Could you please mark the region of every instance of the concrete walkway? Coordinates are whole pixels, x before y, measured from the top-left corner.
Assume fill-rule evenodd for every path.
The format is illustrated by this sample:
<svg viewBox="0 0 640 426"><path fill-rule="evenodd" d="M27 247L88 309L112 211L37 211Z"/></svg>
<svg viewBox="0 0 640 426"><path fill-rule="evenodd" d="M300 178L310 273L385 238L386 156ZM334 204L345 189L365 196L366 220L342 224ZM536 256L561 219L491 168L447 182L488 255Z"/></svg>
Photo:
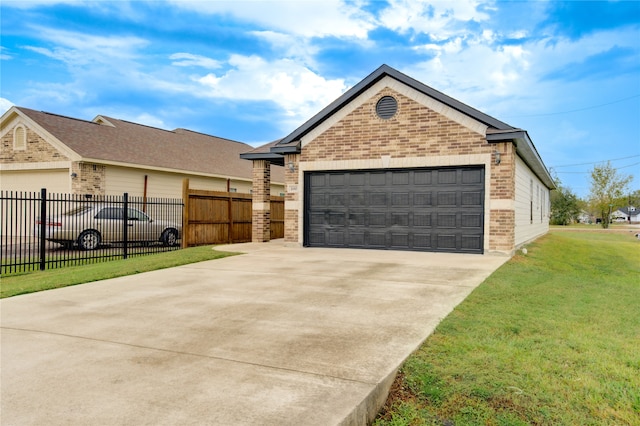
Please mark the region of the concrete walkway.
<svg viewBox="0 0 640 426"><path fill-rule="evenodd" d="M365 424L383 404L396 371L406 357L424 341L439 322L482 281L509 258L496 255L472 255L287 247L281 240L265 244L245 244L221 247L248 254L1 300L1 425L310 425Z"/></svg>

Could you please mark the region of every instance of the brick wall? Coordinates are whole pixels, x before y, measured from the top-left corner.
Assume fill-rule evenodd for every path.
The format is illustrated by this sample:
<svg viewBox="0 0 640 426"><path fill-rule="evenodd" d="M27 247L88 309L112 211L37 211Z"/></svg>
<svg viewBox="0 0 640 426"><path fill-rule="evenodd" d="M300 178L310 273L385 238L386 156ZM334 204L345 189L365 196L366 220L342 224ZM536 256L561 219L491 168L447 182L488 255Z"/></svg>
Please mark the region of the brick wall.
<svg viewBox="0 0 640 426"><path fill-rule="evenodd" d="M456 155L492 152L492 148L486 141L484 135L475 132L407 97L387 88L363 104L303 148L301 161L367 159L379 158L383 155L389 155L395 158L423 156ZM387 121L376 116L375 107L378 100L385 95L394 96L398 102L398 113Z"/></svg>
<svg viewBox="0 0 640 426"><path fill-rule="evenodd" d="M71 168L71 174L75 173L77 177L72 177L72 193L78 194L106 195L105 187L106 175L106 166L102 165L89 163L73 162Z"/></svg>
<svg viewBox="0 0 640 426"><path fill-rule="evenodd" d="M30 129L24 126L26 133L26 150L14 150L13 138L15 126L2 137L1 144L0 163L21 163L42 162L67 161L70 159L57 150L36 133Z"/></svg>

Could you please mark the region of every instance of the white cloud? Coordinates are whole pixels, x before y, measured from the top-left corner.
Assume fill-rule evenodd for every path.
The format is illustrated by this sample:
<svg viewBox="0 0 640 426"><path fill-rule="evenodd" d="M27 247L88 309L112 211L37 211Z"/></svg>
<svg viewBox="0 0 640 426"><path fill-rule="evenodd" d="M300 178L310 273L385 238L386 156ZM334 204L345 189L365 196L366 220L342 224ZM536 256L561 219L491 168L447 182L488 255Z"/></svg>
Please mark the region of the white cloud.
<svg viewBox="0 0 640 426"><path fill-rule="evenodd" d="M127 64L120 62L137 57L136 51L147 46L149 41L136 37L130 36L119 37L115 36L108 37L41 27L31 28L40 35L40 37L56 45L53 49L49 49L40 47L26 46L27 49L64 62L73 67L86 65L107 64L112 67L121 69Z"/></svg>
<svg viewBox="0 0 640 426"><path fill-rule="evenodd" d="M257 56L251 56L233 55L229 60L230 70L220 76L211 73L196 80L207 88L206 96L237 100L260 101L270 101L275 103L283 109L289 121L299 124L310 117L342 94L347 89L343 79L328 80L317 74L303 65L287 59L277 60L269 62Z"/></svg>
<svg viewBox="0 0 640 426"><path fill-rule="evenodd" d="M138 115L132 119L128 119L126 120L145 125L162 129L167 129L167 128L163 120L159 118L148 113L143 113Z"/></svg>
<svg viewBox="0 0 640 426"><path fill-rule="evenodd" d="M481 2L474 0L439 1L419 0L391 0L388 7L382 11L379 18L380 24L389 29L403 33L410 31L429 34L433 40L445 40L454 35L469 31L461 27L454 26L456 22L465 22L473 20L478 22L487 20L489 16L477 8Z"/></svg>
<svg viewBox="0 0 640 426"><path fill-rule="evenodd" d="M1 97L0 97L0 115L2 115L13 106L14 106L13 102L5 98Z"/></svg>
<svg viewBox="0 0 640 426"><path fill-rule="evenodd" d="M175 6L205 14L231 15L237 19L253 23L269 30L308 37L353 37L363 39L367 37L368 31L374 28L374 18L354 4L348 4L340 0L308 1L286 1L276 2L264 0L257 0L249 3L242 1L213 1L169 0Z"/></svg>
<svg viewBox="0 0 640 426"><path fill-rule="evenodd" d="M200 67L212 69L216 69L221 67L220 61L210 58L204 56L187 53L176 53L169 56L169 58L173 60L172 65L176 66L185 67Z"/></svg>

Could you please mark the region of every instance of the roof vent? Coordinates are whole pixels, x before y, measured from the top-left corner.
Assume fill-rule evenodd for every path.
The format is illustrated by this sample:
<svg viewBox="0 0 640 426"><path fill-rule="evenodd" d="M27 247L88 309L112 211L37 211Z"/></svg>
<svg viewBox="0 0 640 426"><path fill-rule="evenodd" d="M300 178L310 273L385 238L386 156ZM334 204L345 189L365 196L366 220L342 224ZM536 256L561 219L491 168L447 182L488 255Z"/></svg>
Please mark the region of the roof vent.
<svg viewBox="0 0 640 426"><path fill-rule="evenodd" d="M396 99L391 96L384 96L377 102L376 107L376 114L381 118L386 120L391 118L397 113L398 105Z"/></svg>

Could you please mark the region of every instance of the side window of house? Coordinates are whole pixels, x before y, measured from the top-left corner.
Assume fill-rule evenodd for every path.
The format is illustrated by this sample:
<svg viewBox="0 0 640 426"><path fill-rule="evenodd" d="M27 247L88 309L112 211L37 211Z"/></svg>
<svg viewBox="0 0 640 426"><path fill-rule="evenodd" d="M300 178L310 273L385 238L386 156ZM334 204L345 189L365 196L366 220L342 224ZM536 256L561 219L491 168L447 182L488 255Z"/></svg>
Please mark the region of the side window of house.
<svg viewBox="0 0 640 426"><path fill-rule="evenodd" d="M20 125L14 129L14 142L13 146L14 150L25 150L26 148L26 131L24 127Z"/></svg>

